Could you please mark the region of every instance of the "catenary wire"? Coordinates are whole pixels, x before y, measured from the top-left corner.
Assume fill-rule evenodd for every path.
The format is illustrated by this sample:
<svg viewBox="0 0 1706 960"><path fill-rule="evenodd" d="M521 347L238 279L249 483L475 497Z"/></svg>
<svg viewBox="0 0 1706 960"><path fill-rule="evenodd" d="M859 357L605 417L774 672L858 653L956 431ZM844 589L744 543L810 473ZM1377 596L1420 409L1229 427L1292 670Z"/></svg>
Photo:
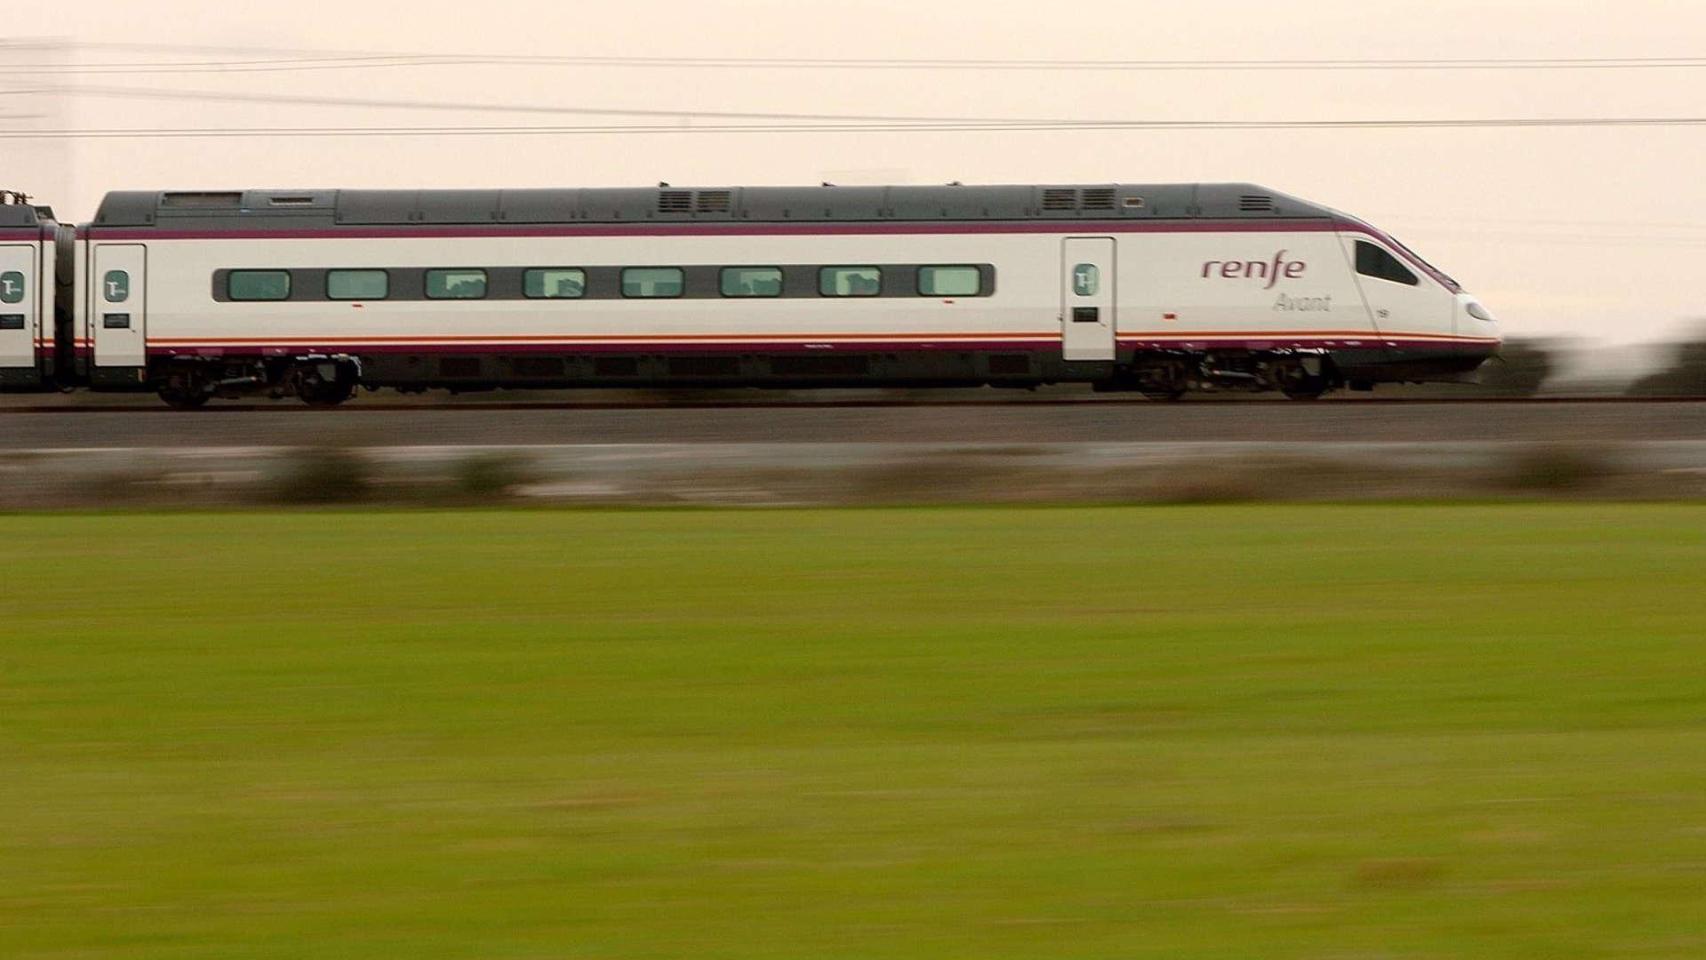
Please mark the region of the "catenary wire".
<svg viewBox="0 0 1706 960"><path fill-rule="evenodd" d="M1003 71L1129 71L1162 72L1221 71L1398 71L1619 70L1687 69L1706 67L1706 57L1381 59L1299 59L1295 60L1219 59L1186 60L817 58L741 58L456 54L380 54L328 55L227 60L45 64L26 67L0 67L0 75L75 75L258 72L302 72L362 69L388 69L457 66L585 67L660 69L909 70Z"/></svg>
<svg viewBox="0 0 1706 960"><path fill-rule="evenodd" d="M1620 128L1662 127L1693 128L1706 126L1706 117L1589 117L1573 118L1304 120L1300 121L1124 121L913 123L873 122L834 123L530 126L402 126L198 128L103 128L39 130L0 130L0 139L96 139L302 137L497 136L778 134L793 133L869 133L1082 131L1128 131L1363 130Z"/></svg>

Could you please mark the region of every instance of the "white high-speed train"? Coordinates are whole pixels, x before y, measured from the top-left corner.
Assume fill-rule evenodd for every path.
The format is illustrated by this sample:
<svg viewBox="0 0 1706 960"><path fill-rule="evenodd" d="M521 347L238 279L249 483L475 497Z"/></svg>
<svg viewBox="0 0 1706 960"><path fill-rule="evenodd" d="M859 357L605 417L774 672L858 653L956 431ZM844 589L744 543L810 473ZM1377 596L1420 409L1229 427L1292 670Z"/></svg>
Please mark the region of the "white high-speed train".
<svg viewBox="0 0 1706 960"><path fill-rule="evenodd" d="M62 229L43 208L0 206L0 386L62 385L152 390L179 407L252 392L338 404L359 388L428 389L711 386L1030 386L1074 381L1172 399L1193 388L1276 390L1298 398L1387 382L1468 380L1502 342L1495 318L1455 282L1374 225L1256 185L1113 185L417 191L276 190L109 193L92 223Z"/></svg>

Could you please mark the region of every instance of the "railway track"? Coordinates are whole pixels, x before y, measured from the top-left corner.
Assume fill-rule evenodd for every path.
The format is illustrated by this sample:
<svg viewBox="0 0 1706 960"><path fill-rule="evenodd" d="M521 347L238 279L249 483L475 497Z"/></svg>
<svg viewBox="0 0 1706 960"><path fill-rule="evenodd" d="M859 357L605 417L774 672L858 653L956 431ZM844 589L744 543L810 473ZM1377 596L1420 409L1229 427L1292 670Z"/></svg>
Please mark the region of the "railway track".
<svg viewBox="0 0 1706 960"><path fill-rule="evenodd" d="M187 413L153 405L21 405L0 414L0 450L262 446L440 446L694 444L780 443L809 445L891 443L983 444L1254 443L1385 443L1706 441L1706 401L1618 398L1516 400L1406 399L1322 401L1202 400L1163 405L1124 397L975 402L943 398L937 401L855 399L757 402L608 403L547 401L443 404L355 403L326 411L292 403L235 403Z"/></svg>
<svg viewBox="0 0 1706 960"><path fill-rule="evenodd" d="M1048 408L1141 407L1158 409L1212 407L1272 407L1307 408L1459 406L1652 406L1706 404L1706 397L1649 397L1595 396L1585 397L1471 398L1402 398L1324 399L1306 403L1282 398L1200 398L1168 404L1127 397L990 400L905 400L883 399L616 402L533 401L457 402L437 403L355 402L339 407L311 407L287 401L216 403L194 411L179 411L154 403L122 404L0 404L0 416L12 414L163 414L187 417L260 412L331 416L366 413L577 411L706 410L834 410L956 408Z"/></svg>

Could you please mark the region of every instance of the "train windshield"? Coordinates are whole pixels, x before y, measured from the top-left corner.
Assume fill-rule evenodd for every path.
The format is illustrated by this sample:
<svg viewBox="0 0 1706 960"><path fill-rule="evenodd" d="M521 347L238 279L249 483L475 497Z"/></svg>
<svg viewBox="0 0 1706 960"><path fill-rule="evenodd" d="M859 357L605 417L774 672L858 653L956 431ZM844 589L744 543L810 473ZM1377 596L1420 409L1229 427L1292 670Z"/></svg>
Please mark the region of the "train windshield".
<svg viewBox="0 0 1706 960"><path fill-rule="evenodd" d="M1391 243L1417 262L1423 265L1437 277L1442 279L1453 293L1460 293L1463 289L1460 283L1448 274L1441 270L1398 239L1389 234L1385 236Z"/></svg>
<svg viewBox="0 0 1706 960"><path fill-rule="evenodd" d="M1422 266L1428 274L1441 282L1453 293L1463 293L1463 287L1452 277L1418 254L1412 249L1385 231L1359 218L1341 213L1345 220L1390 245L1409 258L1416 264Z"/></svg>

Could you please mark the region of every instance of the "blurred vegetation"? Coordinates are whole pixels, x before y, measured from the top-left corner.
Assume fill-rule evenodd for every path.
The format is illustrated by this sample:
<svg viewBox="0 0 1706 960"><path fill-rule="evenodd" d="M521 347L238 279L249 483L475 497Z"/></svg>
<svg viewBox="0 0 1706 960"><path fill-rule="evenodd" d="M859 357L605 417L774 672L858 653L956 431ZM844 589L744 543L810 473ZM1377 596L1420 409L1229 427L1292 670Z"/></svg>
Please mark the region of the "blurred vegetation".
<svg viewBox="0 0 1706 960"><path fill-rule="evenodd" d="M1514 338L1506 341L1499 355L1481 367L1481 383L1470 389L1478 395L1497 397L1527 397L1537 395L1556 371L1555 353L1557 349L1556 341L1538 338Z"/></svg>
<svg viewBox="0 0 1706 960"><path fill-rule="evenodd" d="M1674 396L1697 397L1706 396L1706 330L1697 339L1673 345L1668 366L1635 382L1629 389L1629 394L1636 396Z"/></svg>
<svg viewBox="0 0 1706 960"><path fill-rule="evenodd" d="M1178 507L1138 509L285 513L0 517L1 596L0 923L7 957L481 958L1171 958L1473 957L1483 960L1697 955L1706 798L1700 642L1706 631L1706 507L1585 505L1502 507Z"/></svg>
<svg viewBox="0 0 1706 960"><path fill-rule="evenodd" d="M1570 349L1567 342L1544 338L1518 338L1506 340L1499 356L1490 359L1479 369L1479 383L1380 384L1374 395L1378 397L1441 397L1470 398L1529 397L1537 395L1558 372L1562 355Z"/></svg>
<svg viewBox="0 0 1706 960"><path fill-rule="evenodd" d="M1497 485L1513 491L1540 494L1561 494L1589 492L1627 469L1625 457L1615 448L1574 443L1542 443L1513 446L1496 470L1493 479Z"/></svg>
<svg viewBox="0 0 1706 960"><path fill-rule="evenodd" d="M513 497L518 489L537 480L538 472L533 462L525 455L511 452L490 452L474 454L457 461L452 470L452 485L457 495L475 501L501 500Z"/></svg>
<svg viewBox="0 0 1706 960"><path fill-rule="evenodd" d="M357 450L338 447L326 447L292 452L285 462L282 472L272 479L270 487L271 499L277 502L303 505L356 503L368 498L373 491L373 464Z"/></svg>

